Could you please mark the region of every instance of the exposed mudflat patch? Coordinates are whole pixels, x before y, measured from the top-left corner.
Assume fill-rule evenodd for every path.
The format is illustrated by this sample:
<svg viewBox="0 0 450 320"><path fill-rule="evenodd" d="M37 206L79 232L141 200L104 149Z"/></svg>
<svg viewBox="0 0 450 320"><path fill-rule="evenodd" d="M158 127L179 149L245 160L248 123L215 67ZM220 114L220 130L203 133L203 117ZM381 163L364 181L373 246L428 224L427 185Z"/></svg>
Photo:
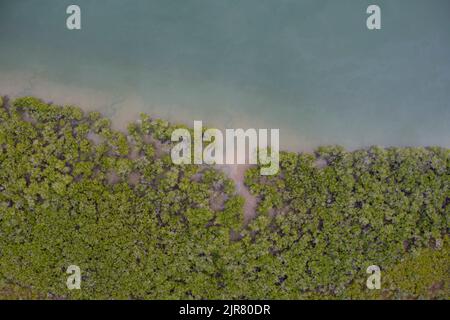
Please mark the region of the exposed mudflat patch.
<svg viewBox="0 0 450 320"><path fill-rule="evenodd" d="M242 164L240 165L219 165L218 168L222 170L228 177L234 181L237 193L244 198L245 202L244 207L244 219L246 223L256 216L257 198L251 194L244 182L246 169L247 170L253 165Z"/></svg>

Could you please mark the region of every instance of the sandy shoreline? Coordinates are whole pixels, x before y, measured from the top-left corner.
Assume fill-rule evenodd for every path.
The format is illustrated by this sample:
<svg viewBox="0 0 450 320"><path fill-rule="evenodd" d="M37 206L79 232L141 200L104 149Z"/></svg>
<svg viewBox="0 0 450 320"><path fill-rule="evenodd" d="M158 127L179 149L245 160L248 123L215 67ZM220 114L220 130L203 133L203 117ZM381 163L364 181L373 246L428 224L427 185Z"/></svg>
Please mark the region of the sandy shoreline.
<svg viewBox="0 0 450 320"><path fill-rule="evenodd" d="M299 138L293 129L273 127L263 122L258 116L252 117L244 114L226 113L225 119L219 118L212 112L205 111L206 113L199 117L195 117L189 110L180 106L157 106L147 101L135 92L124 90L123 92L98 90L90 87L81 87L73 85L69 85L49 80L45 74L37 72L2 72L0 78L0 94L7 95L12 99L25 96L33 96L58 105L73 105L79 107L86 112L97 111L111 120L113 129L125 131L129 123L137 121L140 113L144 113L155 119L163 119L175 124L183 124L192 128L194 120L202 120L204 127L217 128L222 130L228 128L257 128L280 128L280 149L295 152L311 152L321 143Z"/></svg>

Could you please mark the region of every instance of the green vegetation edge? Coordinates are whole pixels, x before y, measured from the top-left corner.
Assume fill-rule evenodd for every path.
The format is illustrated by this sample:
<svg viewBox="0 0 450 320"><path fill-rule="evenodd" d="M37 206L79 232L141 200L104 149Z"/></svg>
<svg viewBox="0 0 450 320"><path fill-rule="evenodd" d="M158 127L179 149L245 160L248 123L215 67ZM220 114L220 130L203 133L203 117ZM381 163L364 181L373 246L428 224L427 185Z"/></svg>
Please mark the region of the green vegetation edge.
<svg viewBox="0 0 450 320"><path fill-rule="evenodd" d="M251 222L243 223L243 198L236 194L233 183L221 172L212 167L191 165L175 166L170 161L170 134L176 126L143 114L137 122L129 125L127 133L111 130L111 121L94 112L86 114L77 107L52 105L31 96L10 100L4 96L0 101L0 298L11 299L449 299L449 278L448 220L450 208L450 149L437 147L421 148L385 148L375 147L349 152L338 146L320 147L313 154L282 152L279 175L269 177L260 176L256 167L246 172L246 184L258 200L258 214ZM82 274L81 290L67 290L65 269L72 264L80 266ZM368 290L366 268L371 265L379 265L382 273L382 290Z"/></svg>

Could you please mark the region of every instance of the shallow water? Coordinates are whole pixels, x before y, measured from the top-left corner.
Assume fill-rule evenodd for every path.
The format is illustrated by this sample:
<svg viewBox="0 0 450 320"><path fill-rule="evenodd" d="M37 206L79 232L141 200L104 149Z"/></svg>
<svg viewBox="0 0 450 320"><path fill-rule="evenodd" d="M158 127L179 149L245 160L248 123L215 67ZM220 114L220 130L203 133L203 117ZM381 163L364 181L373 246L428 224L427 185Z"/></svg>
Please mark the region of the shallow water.
<svg viewBox="0 0 450 320"><path fill-rule="evenodd" d="M141 111L187 124L201 119L211 126L228 127L281 128L281 146L291 149L308 149L318 145L336 143L351 148L373 145L439 145L450 148L450 2L446 0L381 0L373 1L351 0L248 0L244 1L226 0L130 1L0 0L0 93L15 96L33 94L58 103L77 104L90 110L96 109L113 118L116 126L123 127ZM80 5L82 12L82 31L68 31L65 26L65 8L72 3ZM382 31L368 31L365 24L367 5L377 3L382 8Z"/></svg>

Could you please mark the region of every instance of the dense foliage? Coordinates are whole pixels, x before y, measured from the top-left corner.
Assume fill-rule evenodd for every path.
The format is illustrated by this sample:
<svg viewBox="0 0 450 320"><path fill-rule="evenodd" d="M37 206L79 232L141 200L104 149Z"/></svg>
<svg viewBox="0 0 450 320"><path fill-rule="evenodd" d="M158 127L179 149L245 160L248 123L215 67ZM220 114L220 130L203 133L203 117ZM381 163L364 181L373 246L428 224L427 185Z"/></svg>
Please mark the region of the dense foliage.
<svg viewBox="0 0 450 320"><path fill-rule="evenodd" d="M255 194L260 196L258 227L254 229L259 233L257 241L269 242L269 246L283 266L283 286L310 292L312 297L318 297L317 292L347 297L349 284L357 280L364 287L366 266L377 265L389 272L407 256L413 259L422 252L420 248L429 248L446 254L436 254L445 268L440 270L440 280L448 279L450 264L447 242L450 207L450 150L439 148L395 148L385 149L377 147L351 152L347 152L339 147L320 147L314 155L306 154L283 153L281 161L281 174L274 177L261 177L255 168L247 172L247 183ZM420 286L429 281L428 274L418 272L416 276L413 272L402 281L415 283ZM398 292L398 297L426 297L411 290ZM442 290L449 290L447 281ZM399 284L393 290L403 287Z"/></svg>
<svg viewBox="0 0 450 320"><path fill-rule="evenodd" d="M349 152L337 147L319 148L315 154L282 153L280 174L272 177L259 176L257 167L247 171L246 183L259 200L258 217L245 226L242 215L243 199L235 194L233 183L220 172L209 167L191 165L177 166L172 164L169 155L172 126L165 122L142 115L140 121L129 126L127 134L111 130L110 121L93 112L86 115L78 108L55 106L27 96L10 103L6 98L0 99L0 298L123 298L127 299L216 298L448 298L449 253L447 236L450 205L450 150L441 148L374 148ZM380 265L385 280L381 291L370 291L365 288L366 268L373 264ZM66 268L73 264L80 266L82 273L82 289L69 291L66 286Z"/></svg>

